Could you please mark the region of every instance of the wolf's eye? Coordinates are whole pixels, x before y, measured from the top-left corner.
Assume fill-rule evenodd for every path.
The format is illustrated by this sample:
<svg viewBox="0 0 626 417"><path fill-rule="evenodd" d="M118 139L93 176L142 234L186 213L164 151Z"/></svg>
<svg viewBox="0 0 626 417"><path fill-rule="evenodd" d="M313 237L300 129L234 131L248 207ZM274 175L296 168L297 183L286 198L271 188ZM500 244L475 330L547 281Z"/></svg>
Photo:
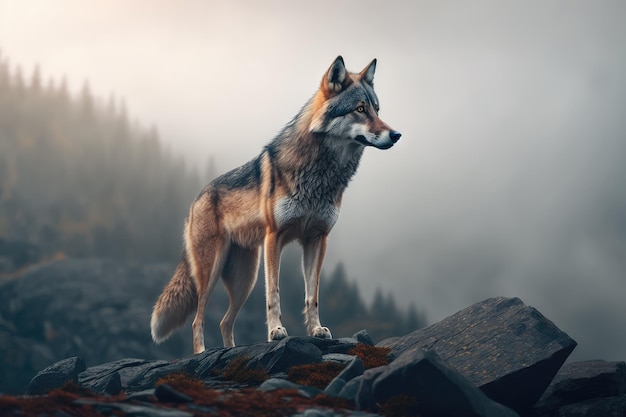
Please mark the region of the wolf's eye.
<svg viewBox="0 0 626 417"><path fill-rule="evenodd" d="M365 109L363 105L359 105L361 106L358 106L356 110L358 110L356 111L360 113L364 112Z"/></svg>

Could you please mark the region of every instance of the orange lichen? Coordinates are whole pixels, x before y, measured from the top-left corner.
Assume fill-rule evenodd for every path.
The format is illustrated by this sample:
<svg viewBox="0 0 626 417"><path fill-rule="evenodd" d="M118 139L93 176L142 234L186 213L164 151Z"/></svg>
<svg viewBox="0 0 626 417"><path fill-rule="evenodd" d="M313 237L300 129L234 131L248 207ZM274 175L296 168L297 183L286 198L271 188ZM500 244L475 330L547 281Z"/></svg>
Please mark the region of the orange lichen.
<svg viewBox="0 0 626 417"><path fill-rule="evenodd" d="M218 373L225 379L243 384L252 385L258 385L268 379L268 375L264 368L251 368L247 365L250 360L250 357L244 356L240 356L231 360L224 369Z"/></svg>
<svg viewBox="0 0 626 417"><path fill-rule="evenodd" d="M354 403L348 400L342 398L329 396L325 393L321 393L314 397L316 405L331 408L336 410L339 409L350 409L354 407Z"/></svg>
<svg viewBox="0 0 626 417"><path fill-rule="evenodd" d="M178 391L197 390L203 390L207 388L204 383L194 376L190 374L182 372L174 372L164 376L155 382L155 386L163 384L169 385L174 389Z"/></svg>
<svg viewBox="0 0 626 417"><path fill-rule="evenodd" d="M174 372L163 377L156 382L155 386L163 384L167 384L173 389L193 399L194 403L200 405L212 405L213 403L220 395L217 391L209 389L204 383L193 375L182 372Z"/></svg>
<svg viewBox="0 0 626 417"><path fill-rule="evenodd" d="M287 379L292 382L303 385L317 387L315 388L323 389L344 369L344 365L331 361L319 363L294 366L289 369Z"/></svg>
<svg viewBox="0 0 626 417"><path fill-rule="evenodd" d="M387 347L378 347L359 343L347 352L349 354L358 356L361 360L365 369L368 369L389 364L388 355L391 349Z"/></svg>
<svg viewBox="0 0 626 417"><path fill-rule="evenodd" d="M64 392L74 394L78 396L85 397L94 396L95 394L91 391L87 389L83 388L79 386L73 381L67 381L63 386L58 389Z"/></svg>
<svg viewBox="0 0 626 417"><path fill-rule="evenodd" d="M8 396L0 395L0 415L5 416L36 417L43 415L47 415L53 410L64 412L68 415L80 417L96 417L102 415L93 408L88 406L73 403L80 397L75 394L66 392L61 389L55 389L45 396L12 397Z"/></svg>
<svg viewBox="0 0 626 417"><path fill-rule="evenodd" d="M278 390L266 392L251 388L223 391L206 388L203 384L187 384L186 375L162 378L174 388L193 399L193 403L173 404L174 403L162 404L154 400L153 404L142 403L143 407L150 406L157 410L163 408L170 410L176 409L190 413L198 417L232 417L236 416L265 417L287 417L313 407L338 411L353 409L353 405L346 401L329 398L322 394L312 399L300 396L297 390ZM91 417L102 416L100 404L120 402L123 397L96 396L85 398L59 389L46 396L14 397L0 395L0 415L5 416L34 417L50 414L59 411L68 415L80 417ZM115 410L115 405L111 403L112 415L122 415L122 410ZM175 386L179 381L186 381L181 385Z"/></svg>

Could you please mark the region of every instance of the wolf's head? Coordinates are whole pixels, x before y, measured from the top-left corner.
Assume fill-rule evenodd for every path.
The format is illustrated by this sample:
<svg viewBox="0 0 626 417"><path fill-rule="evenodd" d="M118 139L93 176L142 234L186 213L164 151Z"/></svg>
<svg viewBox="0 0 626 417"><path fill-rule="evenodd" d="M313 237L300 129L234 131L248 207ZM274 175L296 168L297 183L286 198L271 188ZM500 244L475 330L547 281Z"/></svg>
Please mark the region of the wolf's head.
<svg viewBox="0 0 626 417"><path fill-rule="evenodd" d="M310 132L335 137L339 139L353 141L364 146L373 146L380 149L387 149L393 146L400 138L401 134L390 127L378 117L379 107L379 102L373 87L373 81L376 65L376 58L358 74L347 72L342 56L338 56L325 74L321 82L320 89L313 99L312 104L313 115L310 125Z"/></svg>

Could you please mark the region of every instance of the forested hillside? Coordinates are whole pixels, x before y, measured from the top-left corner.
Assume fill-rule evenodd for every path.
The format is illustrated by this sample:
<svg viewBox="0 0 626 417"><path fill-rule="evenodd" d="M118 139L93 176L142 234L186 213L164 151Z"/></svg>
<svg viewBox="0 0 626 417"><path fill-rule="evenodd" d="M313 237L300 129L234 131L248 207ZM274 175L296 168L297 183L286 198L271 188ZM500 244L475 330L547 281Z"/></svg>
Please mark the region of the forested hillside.
<svg viewBox="0 0 626 417"><path fill-rule="evenodd" d="M113 99L106 102L92 97L86 84L78 97L69 94L64 81L42 80L37 69L26 80L19 69L10 72L8 61L0 56L0 237L37 243L47 257L59 251L68 256L101 256L125 259L156 260L174 260L180 253L182 224L190 202L201 186L198 175L187 167L182 159L174 156L162 146L155 128L148 129L130 121L123 106Z"/></svg>

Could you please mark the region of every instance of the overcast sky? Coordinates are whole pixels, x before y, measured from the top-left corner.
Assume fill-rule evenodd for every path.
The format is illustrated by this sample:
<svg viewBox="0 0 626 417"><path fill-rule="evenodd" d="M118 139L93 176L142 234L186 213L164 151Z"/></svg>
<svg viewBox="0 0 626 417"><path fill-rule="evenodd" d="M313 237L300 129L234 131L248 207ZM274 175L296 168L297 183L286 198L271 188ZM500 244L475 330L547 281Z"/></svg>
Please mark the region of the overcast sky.
<svg viewBox="0 0 626 417"><path fill-rule="evenodd" d="M359 72L373 57L379 58L375 80L383 120L404 135L390 151L367 149L358 173L346 193L340 219L331 236L325 268L329 269L342 260L350 277L358 281L368 300L377 287L392 291L402 306L412 302L426 311L431 323L492 295L516 296L538 309L579 342L575 359L626 360L626 163L626 4L622 1L484 1L462 2L428 1L321 1L313 2L161 1L0 0L0 52L28 75L38 63L45 78L66 78L71 89L79 90L87 79L94 94L106 100L112 94L125 101L130 114L146 126L155 125L172 150L203 168L211 155L222 172L253 158L315 91L322 75L336 56L342 54L349 69Z"/></svg>

